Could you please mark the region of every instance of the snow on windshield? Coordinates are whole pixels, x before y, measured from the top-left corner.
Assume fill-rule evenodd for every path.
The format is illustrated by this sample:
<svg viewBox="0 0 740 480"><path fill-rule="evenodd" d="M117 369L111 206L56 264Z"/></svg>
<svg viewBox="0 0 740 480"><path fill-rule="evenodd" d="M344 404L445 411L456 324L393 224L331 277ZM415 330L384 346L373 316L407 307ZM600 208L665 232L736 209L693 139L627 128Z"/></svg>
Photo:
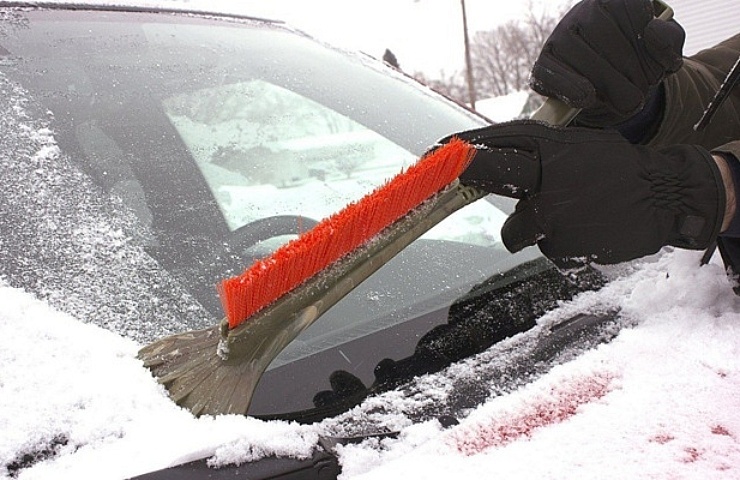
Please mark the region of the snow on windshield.
<svg viewBox="0 0 740 480"><path fill-rule="evenodd" d="M644 478L737 479L740 466L740 418L736 415L740 388L740 302L719 262L700 267L696 252L677 251L606 271L613 279L602 291L583 294L542 319L539 329L574 312L619 308L628 325L611 341L554 368L529 384L489 400L458 425L444 430L435 419L412 425L406 413L444 397L448 384L469 368L484 369L493 357L484 355L423 380L424 390L408 398L392 392L370 400L343 418L401 432L397 439L371 440L339 450L344 479L428 478L433 479L496 477L524 479L596 478L603 479ZM121 478L208 455L213 464L245 461L271 454L307 456L318 434L341 434L349 425L330 420L310 427L231 416L195 418L175 406L135 358L136 345L94 325L83 324L16 289L0 285L0 364L4 365L0 376L0 443L0 476L23 478ZM38 463L22 464L25 455L39 455ZM523 335L506 342L515 346Z"/></svg>
<svg viewBox="0 0 740 480"><path fill-rule="evenodd" d="M0 251L0 276L16 279L56 307L86 322L91 322L143 343L173 332L208 326L215 321L141 248L150 236L144 227L120 204L120 199L107 197L78 169L61 154L48 121L50 114L38 111L24 90L0 75L3 102L0 106L0 174L3 179L0 208L3 247Z"/></svg>

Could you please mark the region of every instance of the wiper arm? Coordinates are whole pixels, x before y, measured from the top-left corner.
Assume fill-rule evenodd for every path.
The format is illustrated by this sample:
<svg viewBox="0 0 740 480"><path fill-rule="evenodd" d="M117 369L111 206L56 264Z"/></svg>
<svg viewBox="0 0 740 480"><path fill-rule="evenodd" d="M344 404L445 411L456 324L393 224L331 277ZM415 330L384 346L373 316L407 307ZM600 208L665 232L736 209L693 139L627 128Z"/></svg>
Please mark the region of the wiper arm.
<svg viewBox="0 0 740 480"><path fill-rule="evenodd" d="M335 452L336 447L340 445L356 444L371 438L397 438L398 432L384 433L351 437L321 437L311 457L303 459L284 457L267 457L260 460L240 465L232 465L216 468L209 466L206 458L189 462L161 470L134 477L128 480L236 480L240 479L259 480L327 480L336 479L341 472L338 457Z"/></svg>

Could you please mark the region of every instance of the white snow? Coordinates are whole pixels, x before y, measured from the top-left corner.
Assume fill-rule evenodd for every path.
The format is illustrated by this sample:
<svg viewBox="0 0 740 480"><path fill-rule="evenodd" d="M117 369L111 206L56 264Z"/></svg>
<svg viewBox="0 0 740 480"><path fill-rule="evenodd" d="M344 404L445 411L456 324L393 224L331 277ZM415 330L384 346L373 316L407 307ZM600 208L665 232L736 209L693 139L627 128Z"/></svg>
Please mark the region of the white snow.
<svg viewBox="0 0 740 480"><path fill-rule="evenodd" d="M0 285L0 366L0 466L17 462L25 454L39 452L52 443L58 446L57 458L20 471L20 479L70 478L121 479L201 456L201 452L213 453L217 448L221 457L232 458L230 441L240 445L241 458L247 460L264 450L295 456L307 455L316 438L309 428L297 427L284 423L267 423L243 417L229 416L195 419L186 411L174 405L135 356L139 346L99 327L79 322L54 310L20 290ZM9 472L0 470L0 478L9 478Z"/></svg>
<svg viewBox="0 0 740 480"><path fill-rule="evenodd" d="M601 301L613 302L638 323L634 328L622 331L617 339L555 369L535 383L483 405L460 424L445 432L427 427L411 427L401 440L388 440L369 454L366 447L345 447L342 452L347 478L431 478L604 479L644 478L659 479L740 479L740 418L736 413L740 394L740 303L719 265L697 266L698 257L691 252L675 251L652 263L634 263L636 269L618 278L596 295L585 295L566 308L585 308L599 296Z"/></svg>
<svg viewBox="0 0 740 480"><path fill-rule="evenodd" d="M530 94L526 91L516 91L509 94L480 100L476 102L476 111L487 117L491 120L497 123L507 121L521 116Z"/></svg>
<svg viewBox="0 0 740 480"><path fill-rule="evenodd" d="M435 420L417 425L396 421L402 428L398 439L375 440L339 449L344 479L507 477L521 479L633 478L684 479L740 478L740 416L737 409L740 398L740 301L718 260L699 268L698 253L676 250L651 259L605 270L613 279L601 292L585 294L562 306L566 312L587 311L597 304L618 306L636 326L622 331L616 339L555 368L534 383L482 405L457 426L443 430ZM270 454L307 456L324 426L269 422L235 416L196 418L173 404L135 357L138 345L93 325L81 323L20 291L0 283L0 457L0 464L10 464L26 453L43 450L57 439L56 456L15 473L19 479L104 478L118 479L208 455L213 465L243 462ZM544 324L559 315L554 313L543 318Z"/></svg>

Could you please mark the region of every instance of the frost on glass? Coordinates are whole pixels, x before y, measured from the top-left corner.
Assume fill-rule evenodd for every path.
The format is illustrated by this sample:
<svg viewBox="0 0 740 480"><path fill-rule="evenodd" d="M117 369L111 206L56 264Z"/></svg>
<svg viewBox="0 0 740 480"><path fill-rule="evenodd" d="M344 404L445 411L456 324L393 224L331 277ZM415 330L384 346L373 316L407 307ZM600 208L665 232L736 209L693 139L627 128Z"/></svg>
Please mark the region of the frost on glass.
<svg viewBox="0 0 740 480"><path fill-rule="evenodd" d="M164 270L145 252L143 246L151 237L145 227L119 197L106 195L61 152L54 139L49 113L41 111L21 88L0 75L0 174L3 180L0 192L0 276L13 285L32 292L58 309L71 314L82 321L96 324L143 343L174 332L211 325L215 320Z"/></svg>

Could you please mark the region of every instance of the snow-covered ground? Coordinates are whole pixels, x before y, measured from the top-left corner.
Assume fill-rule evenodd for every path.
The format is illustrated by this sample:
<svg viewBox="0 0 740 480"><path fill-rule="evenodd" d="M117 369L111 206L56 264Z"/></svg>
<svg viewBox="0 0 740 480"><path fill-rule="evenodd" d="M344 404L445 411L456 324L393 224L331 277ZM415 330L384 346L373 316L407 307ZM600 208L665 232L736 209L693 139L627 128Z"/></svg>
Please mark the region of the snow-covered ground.
<svg viewBox="0 0 740 480"><path fill-rule="evenodd" d="M443 430L436 421L402 427L400 437L341 448L342 479L430 478L607 479L740 479L740 302L718 261L699 268L697 252L672 251L655 258L608 269L613 279L601 292L585 294L560 307L569 311L593 309L595 305L617 305L634 326L623 330L616 339L554 369L531 384L486 403L455 427ZM235 416L196 419L170 402L163 390L135 358L138 345L95 326L82 323L56 311L22 291L0 284L0 465L19 465L27 454L50 457L27 469L0 472L0 477L21 479L106 478L119 479L211 454L213 464L243 461L273 453L306 456L325 425L302 426L283 422L267 422Z"/></svg>
<svg viewBox="0 0 740 480"><path fill-rule="evenodd" d="M530 93L526 91L517 91L506 95L480 100L476 102L476 111L480 113L496 123L507 121L519 117L522 113L529 97Z"/></svg>

